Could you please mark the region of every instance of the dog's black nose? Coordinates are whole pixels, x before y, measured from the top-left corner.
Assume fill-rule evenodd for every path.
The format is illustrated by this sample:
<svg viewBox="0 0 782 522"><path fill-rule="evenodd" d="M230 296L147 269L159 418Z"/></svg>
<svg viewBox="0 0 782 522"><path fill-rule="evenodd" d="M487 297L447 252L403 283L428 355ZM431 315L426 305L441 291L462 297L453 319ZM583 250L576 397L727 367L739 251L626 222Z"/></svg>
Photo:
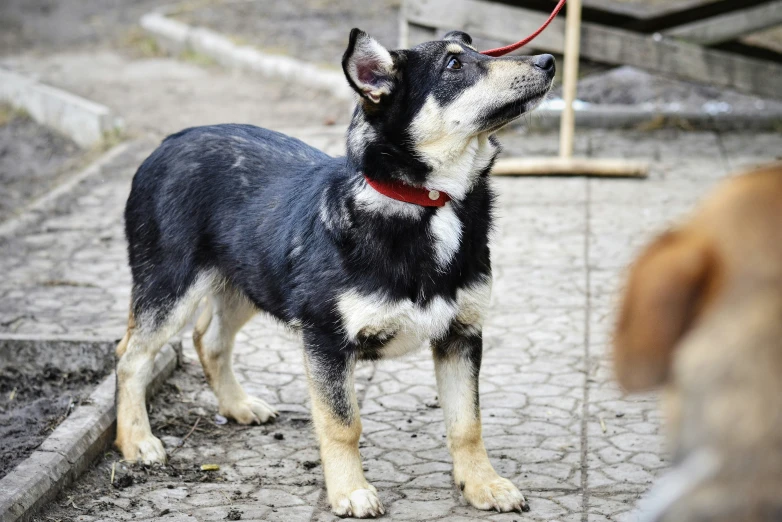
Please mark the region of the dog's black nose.
<svg viewBox="0 0 782 522"><path fill-rule="evenodd" d="M550 54L543 54L535 57L534 62L533 61L534 66L552 75L554 74L555 70L555 61L554 57Z"/></svg>

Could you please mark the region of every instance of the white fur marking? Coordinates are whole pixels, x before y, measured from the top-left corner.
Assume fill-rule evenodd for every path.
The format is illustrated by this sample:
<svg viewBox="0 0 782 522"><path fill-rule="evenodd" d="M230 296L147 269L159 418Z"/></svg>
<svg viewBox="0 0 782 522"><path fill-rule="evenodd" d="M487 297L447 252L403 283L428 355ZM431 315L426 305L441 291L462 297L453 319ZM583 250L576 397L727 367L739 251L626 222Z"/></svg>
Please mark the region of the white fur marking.
<svg viewBox="0 0 782 522"><path fill-rule="evenodd" d="M443 207L437 210L430 223L429 232L434 241L434 247L436 260L440 268L446 268L453 258L459 247L462 234L462 224L455 212L450 202Z"/></svg>
<svg viewBox="0 0 782 522"><path fill-rule="evenodd" d="M485 316L490 304L492 281L491 276L486 278L467 287L457 290L457 302L459 309L457 320L464 325L469 326L474 334L480 333Z"/></svg>
<svg viewBox="0 0 782 522"><path fill-rule="evenodd" d="M418 205L396 200L380 193L369 185L363 178L360 177L354 188L354 196L356 204L361 210L373 212L380 214L398 216L413 219L420 219L425 209Z"/></svg>
<svg viewBox="0 0 782 522"><path fill-rule="evenodd" d="M411 125L412 133L416 142L416 149L422 160L433 169L427 179L427 188L445 192L455 200L462 200L472 187L480 174L490 163L497 151L496 146L489 141L488 134L470 135L475 129L472 125L461 123L473 121L480 115L470 115L471 108L460 114L440 106L434 98L429 97Z"/></svg>
<svg viewBox="0 0 782 522"><path fill-rule="evenodd" d="M475 394L474 385L475 379L473 373L473 366L466 357L452 357L437 361L435 368L438 386L439 403L443 411L447 429L451 434L457 425L468 426L475 422L475 407L474 398Z"/></svg>
<svg viewBox="0 0 782 522"><path fill-rule="evenodd" d="M442 337L447 331L458 311L456 302L437 296L424 306L414 304L410 299L395 301L390 300L378 294L362 295L355 291L348 291L339 296L337 308L340 313L348 337L354 342L360 334L367 335L381 335L385 333L395 337L383 347L383 355L390 357L400 356L417 349L427 340Z"/></svg>
<svg viewBox="0 0 782 522"><path fill-rule="evenodd" d="M363 114L359 114L354 120L348 134L348 141L347 145L348 149L354 157L361 157L364 149L368 144L376 139L376 133L372 126L364 119Z"/></svg>
<svg viewBox="0 0 782 522"><path fill-rule="evenodd" d="M319 205L319 215L320 219L326 228L330 231L349 228L352 224L343 198L340 202L340 206L335 215L329 208L328 203L328 188L322 193ZM301 238L295 246L291 253L297 255L303 250L301 243Z"/></svg>

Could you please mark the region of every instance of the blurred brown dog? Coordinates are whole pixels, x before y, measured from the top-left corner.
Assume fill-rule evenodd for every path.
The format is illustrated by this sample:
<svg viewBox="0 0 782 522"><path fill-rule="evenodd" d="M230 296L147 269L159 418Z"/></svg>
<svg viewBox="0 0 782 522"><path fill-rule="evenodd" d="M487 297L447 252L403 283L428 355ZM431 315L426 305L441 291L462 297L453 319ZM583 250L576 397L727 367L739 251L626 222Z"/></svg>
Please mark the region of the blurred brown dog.
<svg viewBox="0 0 782 522"><path fill-rule="evenodd" d="M652 522L761 522L782 521L782 163L757 169L723 183L686 224L657 238L632 266L614 338L616 370L620 384L629 391L642 391L665 384L664 407L669 418L669 437L674 453L674 469L648 496L641 520Z"/></svg>

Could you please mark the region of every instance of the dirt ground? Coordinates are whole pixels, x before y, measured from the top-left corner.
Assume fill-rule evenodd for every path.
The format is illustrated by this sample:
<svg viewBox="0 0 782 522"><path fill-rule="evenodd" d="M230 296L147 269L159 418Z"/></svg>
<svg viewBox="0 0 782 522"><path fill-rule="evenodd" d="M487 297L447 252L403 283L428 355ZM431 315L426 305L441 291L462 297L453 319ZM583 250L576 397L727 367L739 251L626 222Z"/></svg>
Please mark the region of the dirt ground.
<svg viewBox="0 0 782 522"><path fill-rule="evenodd" d="M29 374L23 373L13 368L0 369L0 479L4 476L20 462L29 456L62 421L80 404L85 402L95 385L104 377L103 373L88 369L67 373L48 364L39 373Z"/></svg>
<svg viewBox="0 0 782 522"><path fill-rule="evenodd" d="M162 4L161 0L3 0L0 4L0 55L16 54L31 50L38 52L56 51L68 47L79 47L103 45L107 42L115 42L125 37L128 30L137 25L139 18L145 13Z"/></svg>
<svg viewBox="0 0 782 522"><path fill-rule="evenodd" d="M35 198L44 194L56 186L65 174L77 164L83 152L73 141L63 135L37 124L26 115L0 104L0 223L20 211Z"/></svg>

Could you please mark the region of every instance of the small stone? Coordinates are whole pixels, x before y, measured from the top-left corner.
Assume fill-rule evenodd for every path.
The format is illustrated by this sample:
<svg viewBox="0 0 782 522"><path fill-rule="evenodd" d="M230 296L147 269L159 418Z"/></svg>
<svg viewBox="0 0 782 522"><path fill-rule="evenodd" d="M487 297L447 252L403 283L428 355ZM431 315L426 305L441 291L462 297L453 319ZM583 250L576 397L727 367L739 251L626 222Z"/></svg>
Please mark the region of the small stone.
<svg viewBox="0 0 782 522"><path fill-rule="evenodd" d="M228 422L227 418L219 414L215 414L214 419L215 424L220 425L224 425Z"/></svg>
<svg viewBox="0 0 782 522"><path fill-rule="evenodd" d="M166 448L176 448L182 446L182 439L178 437L172 436L162 436L161 440Z"/></svg>
<svg viewBox="0 0 782 522"><path fill-rule="evenodd" d="M284 435L281 433L278 432L274 434L273 437L276 440L284 440Z"/></svg>
<svg viewBox="0 0 782 522"><path fill-rule="evenodd" d="M114 488L122 490L134 484L134 479L132 475L128 474L116 478L113 484Z"/></svg>

